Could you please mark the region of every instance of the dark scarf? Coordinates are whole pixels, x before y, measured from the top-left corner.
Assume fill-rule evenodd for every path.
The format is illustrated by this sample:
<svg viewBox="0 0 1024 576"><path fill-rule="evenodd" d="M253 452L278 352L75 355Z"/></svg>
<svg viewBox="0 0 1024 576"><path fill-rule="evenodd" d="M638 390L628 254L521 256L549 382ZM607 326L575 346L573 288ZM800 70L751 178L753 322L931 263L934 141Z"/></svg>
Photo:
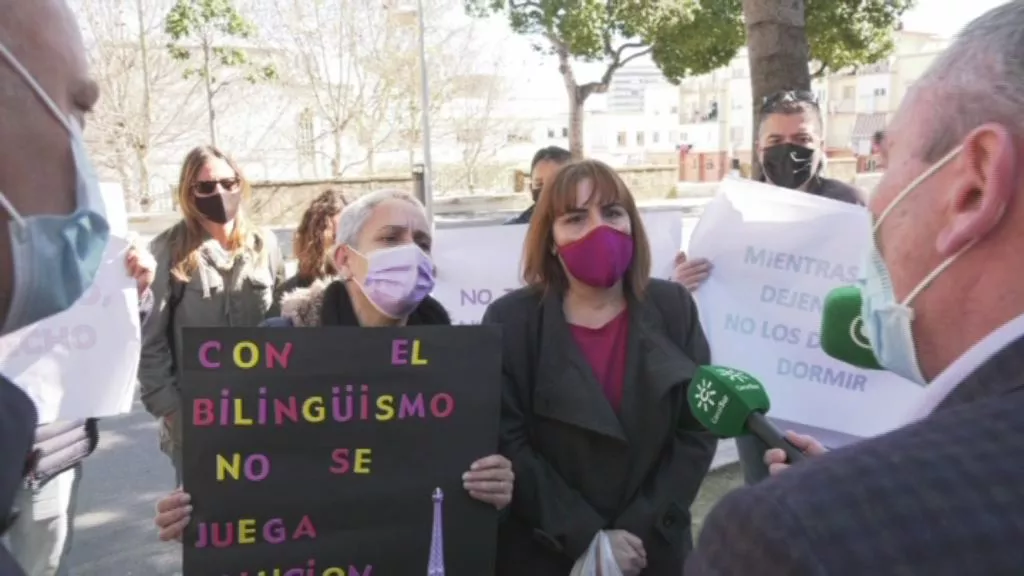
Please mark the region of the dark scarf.
<svg viewBox="0 0 1024 576"><path fill-rule="evenodd" d="M360 326L343 281L338 280L328 285L323 294L323 304L321 310L321 325L326 326ZM408 318L407 325L451 325L451 319L444 307L436 300L428 296L420 304Z"/></svg>

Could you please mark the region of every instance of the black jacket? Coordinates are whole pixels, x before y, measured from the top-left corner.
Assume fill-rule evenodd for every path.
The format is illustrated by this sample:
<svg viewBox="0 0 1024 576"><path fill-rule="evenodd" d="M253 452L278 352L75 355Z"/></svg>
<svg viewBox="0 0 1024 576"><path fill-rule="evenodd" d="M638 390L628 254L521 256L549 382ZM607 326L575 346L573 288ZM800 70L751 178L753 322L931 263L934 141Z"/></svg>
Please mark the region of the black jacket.
<svg viewBox="0 0 1024 576"><path fill-rule="evenodd" d="M827 178L821 175L820 171L814 176L811 181L806 192L810 194L843 202L858 205L865 205L865 200L861 191L855 187L851 185L838 180ZM763 173L757 181L764 183L769 183Z"/></svg>
<svg viewBox="0 0 1024 576"><path fill-rule="evenodd" d="M808 188L807 192L814 195L839 201L857 205L865 205L864 199L860 190L848 184L841 181L817 176L813 180Z"/></svg>
<svg viewBox="0 0 1024 576"><path fill-rule="evenodd" d="M518 215L504 222L505 225L522 224L529 224L532 218L536 205L534 204L528 208Z"/></svg>
<svg viewBox="0 0 1024 576"><path fill-rule="evenodd" d="M22 485L28 463L37 416L35 406L26 394L0 375L0 537L13 525L15 520L13 505L17 493ZM22 576L23 572L8 552L4 545L0 543L0 576Z"/></svg>
<svg viewBox="0 0 1024 576"><path fill-rule="evenodd" d="M689 413L686 392L697 365L710 363L710 353L691 295L678 284L654 279L642 301L631 300L625 388L620 416L613 411L585 358L573 340L557 294L542 295L532 288L523 288L499 298L488 307L482 322L502 325L504 383L500 451L511 460L517 477L509 516L499 529L497 574L512 576L565 576L600 529L624 529L643 539L648 561L645 576L678 576L692 544L689 509L713 459L716 442Z"/></svg>

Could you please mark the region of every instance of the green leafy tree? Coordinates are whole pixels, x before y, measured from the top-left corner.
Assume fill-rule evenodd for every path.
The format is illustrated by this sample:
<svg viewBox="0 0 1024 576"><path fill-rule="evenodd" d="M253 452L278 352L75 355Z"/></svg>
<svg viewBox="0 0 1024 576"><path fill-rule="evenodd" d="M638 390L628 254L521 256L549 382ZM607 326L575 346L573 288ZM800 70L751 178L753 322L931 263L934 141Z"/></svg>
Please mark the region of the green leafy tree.
<svg viewBox="0 0 1024 576"><path fill-rule="evenodd" d="M507 14L513 31L536 38L535 49L557 56L569 99L570 115L570 148L576 157L582 155L583 104L591 94L606 92L615 73L633 59L649 55L669 81L677 84L685 77L704 74L728 64L746 42L745 9L756 4L762 13L774 11L775 29L766 28L761 48L778 53L800 47L792 42L793 30L785 30L795 2L803 14L802 0L572 0L465 0L470 15ZM892 33L902 14L913 4L913 0L814 0L806 9L806 37L801 20L796 36L803 40L803 48L796 56L806 62L807 55L819 64L818 75L851 66L876 62L891 53L893 42ZM572 64L574 60L605 63L605 70L598 79L582 83L577 80ZM792 76L778 77L792 89L809 89L810 74L806 66L796 68L798 83L788 83ZM786 40L785 44L772 47L772 35ZM755 88L755 104L763 97ZM756 64L752 46L751 63Z"/></svg>
<svg viewBox="0 0 1024 576"><path fill-rule="evenodd" d="M251 83L276 79L277 71L272 62L257 63L246 50L229 44L240 44L255 37L256 27L235 6L232 0L177 0L164 19L164 27L171 40L167 48L173 59L183 62L193 62L193 57L198 55L198 62L186 68L184 74L186 78L199 76L204 84L211 145L216 145L216 112L214 100L218 92L231 83L241 79Z"/></svg>
<svg viewBox="0 0 1024 576"><path fill-rule="evenodd" d="M901 17L916 5L917 0L815 0L808 3L805 13L807 35L809 39L811 60L816 63L813 77L822 77L826 74L881 61L891 54L895 46L894 32L901 28Z"/></svg>
<svg viewBox="0 0 1024 576"><path fill-rule="evenodd" d="M888 57L894 48L894 32L899 28L901 16L915 4L915 0L817 0L805 3L801 0L742 0L747 33L753 103L754 126L759 126L761 103L766 96L781 90L810 90L812 78L875 63ZM754 177L761 175L758 159L753 158ZM758 137L755 130L754 147L755 151Z"/></svg>

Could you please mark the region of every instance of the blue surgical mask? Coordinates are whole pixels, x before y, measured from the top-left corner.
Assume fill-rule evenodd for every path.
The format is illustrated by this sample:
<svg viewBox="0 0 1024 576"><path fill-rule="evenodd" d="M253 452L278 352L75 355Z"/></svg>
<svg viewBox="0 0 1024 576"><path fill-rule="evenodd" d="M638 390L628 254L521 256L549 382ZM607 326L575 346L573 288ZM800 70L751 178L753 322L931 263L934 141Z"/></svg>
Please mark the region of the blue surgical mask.
<svg viewBox="0 0 1024 576"><path fill-rule="evenodd" d="M7 320L0 330L0 335L9 333L67 309L83 295L93 282L105 251L109 236L109 226L98 181L86 151L80 127L75 119L66 117L30 74L1 43L0 57L22 77L48 109L69 132L76 172L76 210L70 215L21 215L7 196L0 189L0 209L8 213L13 265L13 288ZM40 194L61 193L53 190L38 190Z"/></svg>
<svg viewBox="0 0 1024 576"><path fill-rule="evenodd" d="M878 218L872 229L872 245L864 271L865 276L861 282L862 306L861 310L864 329L879 364L888 370L921 385L928 384L920 368L912 332L914 311L911 307L913 300L973 244L968 245L944 261L922 280L907 296L902 303L897 300L890 274L878 247L877 232L887 216L907 195L959 154L961 147L957 147L919 176L894 199Z"/></svg>

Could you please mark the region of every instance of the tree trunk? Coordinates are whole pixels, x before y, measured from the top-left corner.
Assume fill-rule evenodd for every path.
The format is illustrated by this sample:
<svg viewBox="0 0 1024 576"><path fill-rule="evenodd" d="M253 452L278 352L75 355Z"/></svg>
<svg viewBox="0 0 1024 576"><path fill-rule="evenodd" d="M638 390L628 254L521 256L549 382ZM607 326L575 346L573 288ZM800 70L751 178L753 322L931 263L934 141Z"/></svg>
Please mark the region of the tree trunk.
<svg viewBox="0 0 1024 576"><path fill-rule="evenodd" d="M805 0L743 0L743 10L746 26L753 104L754 135L753 140L752 177L756 179L761 177L761 167L756 153L758 137L757 130L760 124L760 111L765 97L782 90L811 90L811 81L809 67L809 46L805 29Z"/></svg>
<svg viewBox="0 0 1024 576"><path fill-rule="evenodd" d="M138 15L140 56L141 60L142 86L142 122L136 145L136 153L139 170L139 204L142 211L147 211L151 203L148 160L148 154L152 136L151 132L152 121L151 78L148 57L149 55L144 13L142 0L137 0L136 7Z"/></svg>
<svg viewBox="0 0 1024 576"><path fill-rule="evenodd" d="M128 156L127 150L120 150L116 153L117 169L125 204L125 209L130 212L138 208L138 197L133 194L134 179L134 175L130 169L130 162Z"/></svg>
<svg viewBox="0 0 1024 576"><path fill-rule="evenodd" d="M337 127L335 127L332 132L333 140L333 148L332 177L336 179L342 177L342 167L343 163L342 152L342 130Z"/></svg>
<svg viewBox="0 0 1024 576"><path fill-rule="evenodd" d="M148 155L144 146L140 145L136 147L136 158L138 165L138 182L139 186L138 195L138 204L141 211L148 212L152 202L152 198L150 194L149 185L150 176L148 164Z"/></svg>
<svg viewBox="0 0 1024 576"><path fill-rule="evenodd" d="M559 60L559 71L562 76L569 103L569 148L573 159L581 159L584 153L583 136L584 103L588 94L584 94L577 83L571 63L569 51L562 43L555 39L554 35L549 35L549 39L554 46Z"/></svg>
<svg viewBox="0 0 1024 576"><path fill-rule="evenodd" d="M582 159L584 154L583 137L584 104L585 100L581 97L579 88L575 86L571 89L567 86L570 107L569 116L569 148L572 155L573 159Z"/></svg>
<svg viewBox="0 0 1024 576"><path fill-rule="evenodd" d="M208 115L208 122L211 146L217 147L216 128L216 114L214 106L214 98L215 92L213 84L212 71L212 48L209 40L204 38L203 43L203 75Z"/></svg>

